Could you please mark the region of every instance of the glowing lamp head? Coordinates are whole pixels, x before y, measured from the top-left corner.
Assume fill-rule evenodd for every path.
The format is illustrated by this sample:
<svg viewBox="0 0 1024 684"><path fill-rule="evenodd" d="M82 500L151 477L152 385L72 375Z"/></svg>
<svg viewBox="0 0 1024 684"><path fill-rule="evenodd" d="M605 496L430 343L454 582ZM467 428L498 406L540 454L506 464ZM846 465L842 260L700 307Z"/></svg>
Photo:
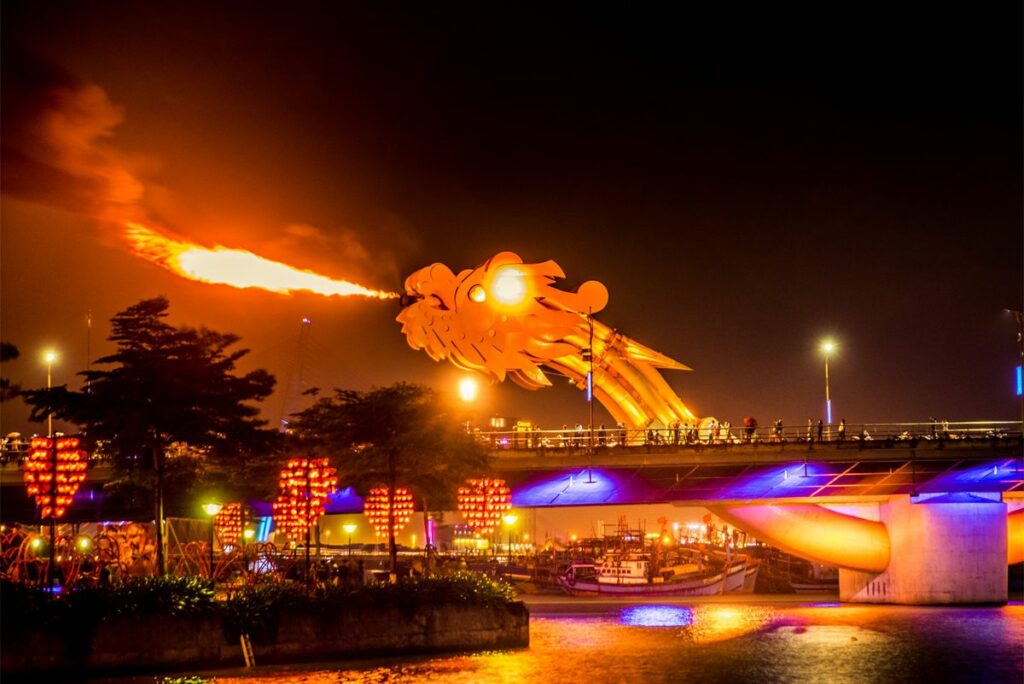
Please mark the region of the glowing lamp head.
<svg viewBox="0 0 1024 684"><path fill-rule="evenodd" d="M255 532L253 529L249 528L244 530L243 535L246 540L250 540L254 538L255 534Z"/></svg>
<svg viewBox="0 0 1024 684"><path fill-rule="evenodd" d="M475 400L478 394L478 384L475 378L469 377L465 377L459 381L458 388L458 393L461 400L465 402L471 402Z"/></svg>
<svg viewBox="0 0 1024 684"><path fill-rule="evenodd" d="M216 516L222 509L222 504L218 503L205 503L202 507L206 514L212 516Z"/></svg>
<svg viewBox="0 0 1024 684"><path fill-rule="evenodd" d="M826 340L821 343L820 347L822 354L828 355L832 353L836 348L836 343L832 340Z"/></svg>
<svg viewBox="0 0 1024 684"><path fill-rule="evenodd" d="M52 350L47 350L43 355L43 359L47 364L51 364L55 362L57 358L57 353Z"/></svg>
<svg viewBox="0 0 1024 684"><path fill-rule="evenodd" d="M31 546L33 550L38 550L41 546L42 543L41 538L37 537L32 540L31 545Z"/></svg>
<svg viewBox="0 0 1024 684"><path fill-rule="evenodd" d="M86 551L91 547L92 541L87 537L81 537L78 541L78 545L81 550Z"/></svg>
<svg viewBox="0 0 1024 684"><path fill-rule="evenodd" d="M517 514L510 513L503 516L502 518L505 524L509 526L513 525L517 522L518 518Z"/></svg>
<svg viewBox="0 0 1024 684"><path fill-rule="evenodd" d="M525 299L527 292L527 284L521 271L513 266L508 266L497 270L492 280L490 289L496 301L505 306L515 306L521 303Z"/></svg>
<svg viewBox="0 0 1024 684"><path fill-rule="evenodd" d="M343 529L346 533L350 535L357 529L357 525L353 523L347 523L343 525Z"/></svg>

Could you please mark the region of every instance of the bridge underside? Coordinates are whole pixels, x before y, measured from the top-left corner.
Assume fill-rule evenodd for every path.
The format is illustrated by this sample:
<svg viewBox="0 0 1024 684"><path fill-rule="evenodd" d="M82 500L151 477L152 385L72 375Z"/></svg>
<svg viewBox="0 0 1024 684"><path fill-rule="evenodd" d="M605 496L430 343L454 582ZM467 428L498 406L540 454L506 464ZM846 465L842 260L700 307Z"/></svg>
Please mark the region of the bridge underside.
<svg viewBox="0 0 1024 684"><path fill-rule="evenodd" d="M656 466L573 468L566 472L506 471L513 485L513 505L524 507L665 503L702 506L755 537L803 558L840 567L841 597L845 601L912 604L999 603L1007 601L1007 564L1024 561L1024 508L1008 514L1007 502L1024 507L1024 478L1017 459L960 460L934 459L802 461L754 465L720 463Z"/></svg>
<svg viewBox="0 0 1024 684"><path fill-rule="evenodd" d="M670 465L574 466L557 469L511 468L501 461L497 465L502 477L508 480L513 490L513 506L530 507L667 503L702 506L740 505L755 502L833 503L882 501L897 495L911 496L955 492L971 492L1024 497L1024 477L1015 458L961 459L926 457L914 458L859 460L855 458L829 461L797 460L769 464L693 463Z"/></svg>

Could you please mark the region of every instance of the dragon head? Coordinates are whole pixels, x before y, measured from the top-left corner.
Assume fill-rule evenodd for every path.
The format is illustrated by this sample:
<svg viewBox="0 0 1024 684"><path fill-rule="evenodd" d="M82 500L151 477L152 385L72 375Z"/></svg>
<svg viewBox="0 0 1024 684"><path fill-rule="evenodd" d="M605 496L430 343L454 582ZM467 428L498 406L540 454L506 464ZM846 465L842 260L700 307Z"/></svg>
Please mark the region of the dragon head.
<svg viewBox="0 0 1024 684"><path fill-rule="evenodd" d="M539 367L545 362L578 352L578 348L565 341L568 337L585 333L587 316L603 309L608 301L608 290L597 281L584 282L574 293L554 287L556 279L565 278L562 270L553 260L529 265L513 252L501 252L477 268L465 270L456 275L445 265L437 263L414 272L405 281L404 307L397 317L411 347L423 350L437 361L448 359L460 368L483 373L500 382L507 376L522 386L533 389L551 384Z"/></svg>

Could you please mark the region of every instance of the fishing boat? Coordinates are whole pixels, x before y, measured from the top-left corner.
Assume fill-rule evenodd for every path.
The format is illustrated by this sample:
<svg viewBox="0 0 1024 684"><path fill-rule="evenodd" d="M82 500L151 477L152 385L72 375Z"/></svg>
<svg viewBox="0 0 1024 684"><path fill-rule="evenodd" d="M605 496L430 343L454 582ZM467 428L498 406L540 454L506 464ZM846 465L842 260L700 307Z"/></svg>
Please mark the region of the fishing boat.
<svg viewBox="0 0 1024 684"><path fill-rule="evenodd" d="M745 558L730 563L719 572L710 575L695 563L657 567L650 555L642 553L612 554L605 556L596 563L573 563L555 580L562 589L571 595L666 596L701 596L728 593L749 593L753 591L758 568L757 564L749 564Z"/></svg>

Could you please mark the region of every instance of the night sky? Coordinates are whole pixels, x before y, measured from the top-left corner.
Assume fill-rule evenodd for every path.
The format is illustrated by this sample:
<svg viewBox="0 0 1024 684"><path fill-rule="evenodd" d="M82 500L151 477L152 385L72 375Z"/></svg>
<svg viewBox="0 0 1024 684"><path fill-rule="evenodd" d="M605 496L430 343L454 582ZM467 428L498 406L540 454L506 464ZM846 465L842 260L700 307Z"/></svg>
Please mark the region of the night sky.
<svg viewBox="0 0 1024 684"><path fill-rule="evenodd" d="M44 348L60 351L54 381L77 386L87 358L86 312L93 312L92 358L103 354L109 316L143 298L166 294L174 322L238 333L252 352L245 363L275 372L281 385L364 388L406 379L451 389L459 372L407 347L392 302L267 293L188 281L131 254L116 223L127 214L207 246L219 243L376 288L398 290L406 273L438 260L460 271L504 250L563 265L569 288L591 278L606 283L612 299L600 319L695 369L667 376L695 413L738 422L746 415L800 425L824 410L820 339L833 335L841 347L830 368L835 416L849 421L1014 419L1015 324L1004 308L1023 308L1021 9L1009 3L986 14L973 5L917 12L849 6L848 13L692 15L503 5L353 9L326 3L255 9L260 3L55 3L3 2L2 336L23 352L2 374L28 388L45 385ZM475 411L537 419L545 428L587 421L582 393L562 384L535 394L508 384L489 388ZM22 403L3 404L3 431L30 430ZM300 319L313 319L301 364L298 352ZM286 392L266 403L266 417L279 420Z"/></svg>

